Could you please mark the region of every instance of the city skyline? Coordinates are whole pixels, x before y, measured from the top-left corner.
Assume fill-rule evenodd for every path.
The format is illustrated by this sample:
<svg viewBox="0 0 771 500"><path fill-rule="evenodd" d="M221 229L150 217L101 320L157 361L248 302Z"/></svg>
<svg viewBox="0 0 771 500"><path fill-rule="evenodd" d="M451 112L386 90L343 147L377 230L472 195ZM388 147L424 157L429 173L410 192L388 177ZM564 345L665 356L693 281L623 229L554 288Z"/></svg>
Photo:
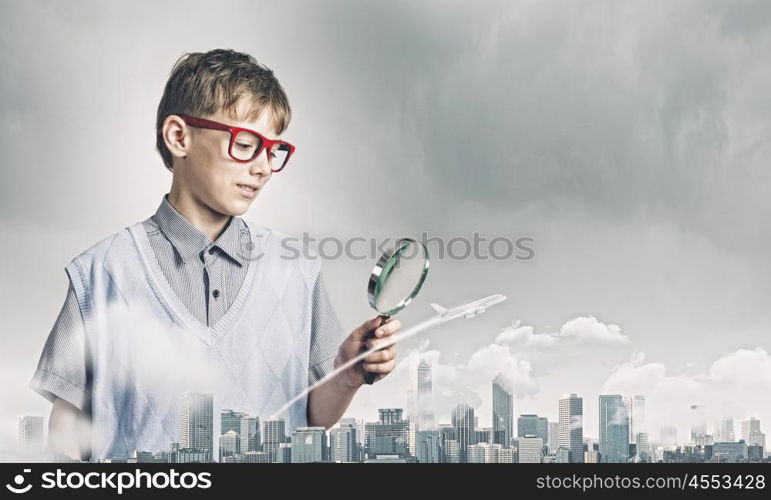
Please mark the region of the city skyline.
<svg viewBox="0 0 771 500"><path fill-rule="evenodd" d="M757 460L765 459L765 438L759 418L742 419L739 439L732 416L727 416L709 426L704 422L693 422L689 442L678 442L676 431L670 426L661 427L660 439L652 438L644 424L645 395L600 395L598 399L601 417L597 439L582 437L583 398L574 393L565 394L557 403L561 419L554 429L548 418L534 414L520 414L516 421L516 435L507 443L498 443L493 428L481 426L472 406L462 403L457 405L450 424L440 423L413 431L421 413L404 413L403 408L379 408L379 421L371 422L350 416L343 417L336 425L326 431L323 427L300 427L287 434L284 418L268 418L261 424L260 418L239 410L223 409L219 411L220 432L214 442L212 395L204 393L184 393L180 407L179 442L171 443L168 450L136 450L132 457L110 457L107 461L139 460L152 461L210 461L217 455L219 462L282 462L289 463L331 461L350 462L362 461L375 462L410 461L480 463L600 462L606 463L710 460L713 456L726 461ZM18 418L18 452L42 454L43 436L43 418L38 416L24 416ZM500 389L500 376L490 381L494 392ZM553 449L554 433L558 432L557 449ZM359 430L363 425L365 431L362 437Z"/></svg>

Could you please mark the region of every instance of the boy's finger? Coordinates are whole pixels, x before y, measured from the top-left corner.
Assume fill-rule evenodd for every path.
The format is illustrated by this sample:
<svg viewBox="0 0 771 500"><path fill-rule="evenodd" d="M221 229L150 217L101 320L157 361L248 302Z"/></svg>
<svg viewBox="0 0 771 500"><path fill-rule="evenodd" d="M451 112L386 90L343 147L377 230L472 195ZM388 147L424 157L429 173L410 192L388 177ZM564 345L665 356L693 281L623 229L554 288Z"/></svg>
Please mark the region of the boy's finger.
<svg viewBox="0 0 771 500"><path fill-rule="evenodd" d="M387 336L383 338L371 338L365 341L364 344L367 350L374 348L381 348L394 345L397 343L395 337Z"/></svg>
<svg viewBox="0 0 771 500"><path fill-rule="evenodd" d="M380 326L383 318L379 315L374 318L367 320L354 330L351 334L352 337L357 340L362 340L366 338L372 331Z"/></svg>
<svg viewBox="0 0 771 500"><path fill-rule="evenodd" d="M400 329L402 325L398 319L392 319L387 323L377 328L375 332L376 337L383 337L394 334Z"/></svg>
<svg viewBox="0 0 771 500"><path fill-rule="evenodd" d="M379 363L386 362L392 360L396 357L396 351L392 348L387 348L373 353L364 358L365 363Z"/></svg>
<svg viewBox="0 0 771 500"><path fill-rule="evenodd" d="M388 373L394 369L396 364L395 359L390 361L381 363L364 363L363 367L366 371L381 374Z"/></svg>

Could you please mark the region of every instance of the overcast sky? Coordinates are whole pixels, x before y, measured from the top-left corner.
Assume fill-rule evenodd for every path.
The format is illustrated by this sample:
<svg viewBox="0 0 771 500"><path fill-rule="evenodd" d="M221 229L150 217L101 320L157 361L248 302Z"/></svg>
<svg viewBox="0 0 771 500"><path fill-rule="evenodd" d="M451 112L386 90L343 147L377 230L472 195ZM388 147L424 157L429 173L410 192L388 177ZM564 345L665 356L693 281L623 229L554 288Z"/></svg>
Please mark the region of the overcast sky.
<svg viewBox="0 0 771 500"><path fill-rule="evenodd" d="M170 69L180 54L220 47L246 51L274 70L289 96L294 114L285 138L298 146L290 166L273 179L245 217L289 234L339 238L416 236L533 238L534 259L494 261L434 259L422 294L399 316L406 326L431 315L430 301L452 306L496 292L509 298L481 317L449 323L399 347L400 360L414 358L419 350L434 363L438 422L449 422L449 409L459 401L476 405L481 425L490 425L491 378L501 369L515 376L515 413L538 413L555 421L559 395L572 391L584 397L585 435L597 437L598 393L645 394L652 439L657 441L661 424L677 423L682 441L692 420L730 414L737 420L758 416L766 433L771 432L771 355L769 349L771 282L771 170L771 3L764 1L701 1L299 2L45 2L0 0L0 177L0 259L1 375L0 448L13 445L18 415L47 415L51 405L26 387L68 288L64 265L89 245L153 213L172 178L154 151L155 111ZM375 259L324 261L331 294L343 325L348 331L373 314L366 302L365 283ZM403 365L387 378L358 392L348 414L374 420L380 407L406 407L407 371Z"/></svg>

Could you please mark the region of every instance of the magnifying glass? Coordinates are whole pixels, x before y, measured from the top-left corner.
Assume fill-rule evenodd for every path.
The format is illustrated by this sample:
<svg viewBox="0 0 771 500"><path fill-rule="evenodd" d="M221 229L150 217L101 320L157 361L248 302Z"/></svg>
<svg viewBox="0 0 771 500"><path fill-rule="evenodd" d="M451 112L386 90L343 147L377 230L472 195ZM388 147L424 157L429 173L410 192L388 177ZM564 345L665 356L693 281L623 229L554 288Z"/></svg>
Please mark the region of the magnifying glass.
<svg viewBox="0 0 771 500"><path fill-rule="evenodd" d="M426 246L422 243L410 238L402 238L397 240L393 248L385 252L380 258L373 269L369 279L367 291L370 306L380 314L383 324L387 323L393 315L408 305L418 293L426 278L429 266L429 255ZM372 384L378 374L369 371L365 376L365 383Z"/></svg>

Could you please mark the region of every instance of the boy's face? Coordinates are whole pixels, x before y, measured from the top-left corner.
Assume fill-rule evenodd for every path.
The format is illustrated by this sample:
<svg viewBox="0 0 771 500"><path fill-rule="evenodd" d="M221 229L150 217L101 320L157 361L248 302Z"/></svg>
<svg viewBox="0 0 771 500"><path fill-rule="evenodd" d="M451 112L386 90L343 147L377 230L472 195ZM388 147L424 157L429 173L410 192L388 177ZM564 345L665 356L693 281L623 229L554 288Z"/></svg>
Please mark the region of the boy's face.
<svg viewBox="0 0 771 500"><path fill-rule="evenodd" d="M230 134L224 131L199 128L188 126L189 138L186 158L175 161L174 170L175 183L197 204L217 213L228 215L243 215L271 177L272 173L265 148L258 157L247 163L236 162L228 153ZM276 136L272 110L266 108L256 121L235 121L223 109L212 115L199 117L229 125L255 130L270 139L280 139ZM237 116L246 117L250 107L248 99L242 97L237 106Z"/></svg>

